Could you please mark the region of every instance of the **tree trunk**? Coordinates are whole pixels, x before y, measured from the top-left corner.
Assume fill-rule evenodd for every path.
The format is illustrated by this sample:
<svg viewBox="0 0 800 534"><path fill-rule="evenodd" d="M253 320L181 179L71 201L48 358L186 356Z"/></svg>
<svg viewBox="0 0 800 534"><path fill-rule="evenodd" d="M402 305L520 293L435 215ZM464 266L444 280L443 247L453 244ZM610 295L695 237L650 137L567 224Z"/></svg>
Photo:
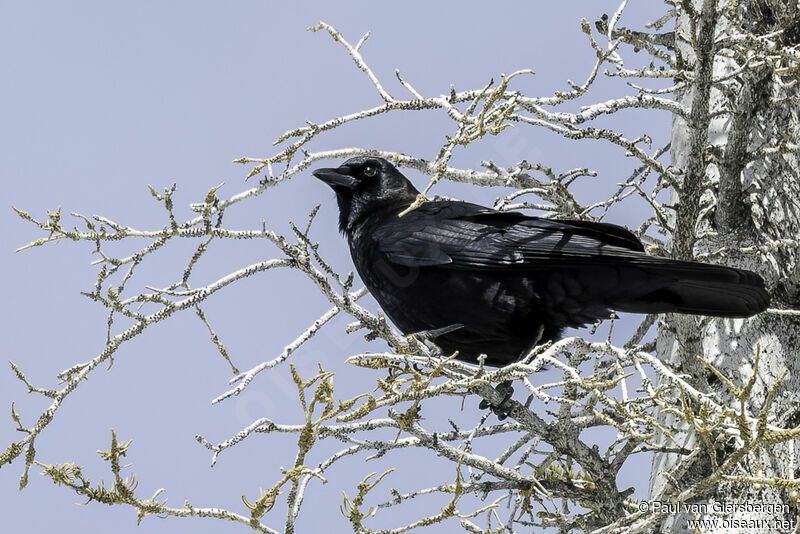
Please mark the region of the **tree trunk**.
<svg viewBox="0 0 800 534"><path fill-rule="evenodd" d="M674 256L684 259L709 253L711 262L749 269L762 274L772 297L771 308L798 308L799 279L797 238L800 234L800 164L797 153L799 116L796 64L789 75L778 51L761 44L734 44L735 51L719 46L720 41L745 32L759 36L780 30L784 31L770 39L782 47L795 46L800 38L800 19L795 1L749 0L734 6L727 2L694 0L695 16L683 10L676 24L676 53L679 65L692 74L691 81L677 98L691 111L689 123L678 117L672 122L672 165L683 171L680 192L672 192L676 211L672 239ZM690 381L698 390L710 393L723 404L736 410L740 409L729 388L695 358L701 354L739 388L754 374L754 355L760 351L758 377L744 408L756 418L766 399L768 389L788 370L788 374L772 400L770 422L787 429L800 424L800 404L796 392L800 387L799 367L795 362L800 339L797 317L765 313L746 320L714 319L677 315L665 317L659 328L658 356L690 376ZM791 520L797 511L790 508L788 491L765 484L725 482L711 487L698 503L776 504L777 508L758 511L750 507L740 511L698 515L684 513L672 514L661 524L661 532L693 532L686 519L717 518L717 528L701 526L700 531L753 532L731 519ZM675 454L655 454L650 483L650 500L666 501L713 472L710 454L703 452L673 483L663 475L687 460ZM798 479L796 440L771 447L769 454L750 453L731 474L760 478ZM731 442L715 444L718 466L738 446ZM698 437L686 428L680 445L693 450ZM750 46L756 55L745 68L745 46ZM662 413L663 424L676 425L676 418Z"/></svg>

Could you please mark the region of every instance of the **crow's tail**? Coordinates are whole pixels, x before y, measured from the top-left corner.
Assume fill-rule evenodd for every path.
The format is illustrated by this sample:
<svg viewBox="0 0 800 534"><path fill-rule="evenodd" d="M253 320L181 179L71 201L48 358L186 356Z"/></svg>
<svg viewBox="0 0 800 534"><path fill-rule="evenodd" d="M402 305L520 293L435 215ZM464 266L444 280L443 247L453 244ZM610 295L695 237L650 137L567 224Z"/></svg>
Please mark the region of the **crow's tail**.
<svg viewBox="0 0 800 534"><path fill-rule="evenodd" d="M765 289L763 279L755 272L723 266L658 258L657 262L627 265L621 273L622 287L628 287L612 298L612 308L623 312L644 313L659 313L670 312L725 317L748 317L765 310L770 302L770 296ZM644 277L645 284L635 283ZM627 277L630 283L624 283Z"/></svg>

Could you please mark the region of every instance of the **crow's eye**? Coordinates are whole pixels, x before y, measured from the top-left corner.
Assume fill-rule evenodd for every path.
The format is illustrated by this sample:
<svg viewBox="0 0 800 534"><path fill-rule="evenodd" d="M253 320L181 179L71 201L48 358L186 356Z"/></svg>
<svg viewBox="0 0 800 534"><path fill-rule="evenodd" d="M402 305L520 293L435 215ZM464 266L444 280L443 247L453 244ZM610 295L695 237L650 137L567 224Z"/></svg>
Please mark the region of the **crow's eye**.
<svg viewBox="0 0 800 534"><path fill-rule="evenodd" d="M363 170L363 175L367 177L374 177L377 173L377 168L373 166L369 165L370 166L366 166Z"/></svg>

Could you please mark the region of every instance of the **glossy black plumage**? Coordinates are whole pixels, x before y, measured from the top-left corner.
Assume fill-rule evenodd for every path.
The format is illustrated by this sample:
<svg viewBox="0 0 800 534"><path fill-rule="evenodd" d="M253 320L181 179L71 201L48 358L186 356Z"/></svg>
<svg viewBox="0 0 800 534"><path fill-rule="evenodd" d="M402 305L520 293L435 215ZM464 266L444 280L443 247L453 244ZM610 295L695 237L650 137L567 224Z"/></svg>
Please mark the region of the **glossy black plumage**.
<svg viewBox="0 0 800 534"><path fill-rule="evenodd" d="M579 327L608 316L611 310L640 313L676 312L727 317L747 317L764 310L770 301L761 278L750 271L700 263L679 261L647 255L636 236L623 227L605 223L542 219L513 212L501 212L462 201L429 201L402 217L397 215L412 203L419 192L392 164L380 158L361 157L350 159L337 169L317 169L313 175L330 185L336 193L340 214L340 229L346 237L358 273L387 316L406 334L460 326L434 339L446 354L458 350L460 359L475 361L479 354L485 353L489 364L500 365L516 361L528 351L541 330L539 342L558 339L565 327Z"/></svg>

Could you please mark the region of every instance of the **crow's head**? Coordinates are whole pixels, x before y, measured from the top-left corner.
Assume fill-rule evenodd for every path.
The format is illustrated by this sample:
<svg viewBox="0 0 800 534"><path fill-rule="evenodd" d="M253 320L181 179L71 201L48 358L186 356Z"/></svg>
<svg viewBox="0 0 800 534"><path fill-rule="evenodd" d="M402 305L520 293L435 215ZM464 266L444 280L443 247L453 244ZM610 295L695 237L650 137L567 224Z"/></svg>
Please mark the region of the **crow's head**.
<svg viewBox="0 0 800 534"><path fill-rule="evenodd" d="M356 157L348 160L337 168L325 168L314 170L313 175L329 185L336 194L340 212L339 225L342 232L349 233L363 217L378 209L406 206L413 202L419 193L412 183L389 162L384 159L376 157Z"/></svg>

